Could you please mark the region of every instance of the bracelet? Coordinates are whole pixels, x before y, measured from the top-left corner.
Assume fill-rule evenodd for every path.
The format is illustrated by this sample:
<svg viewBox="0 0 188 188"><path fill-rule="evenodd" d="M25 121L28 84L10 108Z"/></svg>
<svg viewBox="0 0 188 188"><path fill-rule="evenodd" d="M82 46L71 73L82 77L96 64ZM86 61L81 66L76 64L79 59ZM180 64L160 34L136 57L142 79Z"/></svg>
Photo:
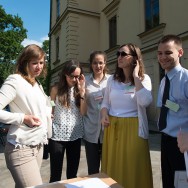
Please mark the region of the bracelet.
<svg viewBox="0 0 188 188"><path fill-rule="evenodd" d="M85 100L84 97L80 97L81 100Z"/></svg>

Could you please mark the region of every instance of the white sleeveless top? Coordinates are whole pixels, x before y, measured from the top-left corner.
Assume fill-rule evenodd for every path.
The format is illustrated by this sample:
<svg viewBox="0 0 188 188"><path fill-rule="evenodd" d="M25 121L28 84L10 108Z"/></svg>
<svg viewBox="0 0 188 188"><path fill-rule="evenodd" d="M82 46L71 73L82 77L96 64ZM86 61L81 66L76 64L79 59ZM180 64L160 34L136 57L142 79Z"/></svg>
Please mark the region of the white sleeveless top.
<svg viewBox="0 0 188 188"><path fill-rule="evenodd" d="M81 116L79 108L77 107L75 103L75 99L73 95L74 91L74 87L72 87L69 92L70 96L70 106L69 108L62 106L61 105L58 100L58 97L56 97L56 105L54 111L54 116L52 128L52 140L61 141L73 141L79 138L82 138L83 136L83 123L82 116Z"/></svg>

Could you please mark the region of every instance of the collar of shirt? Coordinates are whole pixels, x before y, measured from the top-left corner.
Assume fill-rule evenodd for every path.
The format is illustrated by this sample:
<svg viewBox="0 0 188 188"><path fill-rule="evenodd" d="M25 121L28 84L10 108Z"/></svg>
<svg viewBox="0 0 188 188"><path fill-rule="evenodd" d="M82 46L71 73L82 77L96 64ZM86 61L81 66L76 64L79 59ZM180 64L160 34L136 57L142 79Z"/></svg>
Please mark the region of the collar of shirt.
<svg viewBox="0 0 188 188"><path fill-rule="evenodd" d="M182 66L180 64L176 66L171 70L167 73L167 75L169 79L169 80L173 80L172 79L182 68Z"/></svg>
<svg viewBox="0 0 188 188"><path fill-rule="evenodd" d="M90 74L89 79L95 83L96 83L95 78L94 80L93 74ZM103 78L100 82L104 81L105 80L108 78L106 73Z"/></svg>

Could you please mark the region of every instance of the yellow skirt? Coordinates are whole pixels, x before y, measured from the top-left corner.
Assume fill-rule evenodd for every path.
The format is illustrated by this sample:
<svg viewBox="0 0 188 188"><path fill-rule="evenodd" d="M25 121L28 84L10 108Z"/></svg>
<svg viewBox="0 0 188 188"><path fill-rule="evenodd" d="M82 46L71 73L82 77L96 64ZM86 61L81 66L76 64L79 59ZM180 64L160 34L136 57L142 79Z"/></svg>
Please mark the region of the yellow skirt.
<svg viewBox="0 0 188 188"><path fill-rule="evenodd" d="M105 128L104 135L102 151L102 162L101 171L107 174L125 188L153 188L152 172L151 167L151 162L150 157L148 140L142 138L138 136L138 118L128 118L110 117L110 126L107 128Z"/></svg>

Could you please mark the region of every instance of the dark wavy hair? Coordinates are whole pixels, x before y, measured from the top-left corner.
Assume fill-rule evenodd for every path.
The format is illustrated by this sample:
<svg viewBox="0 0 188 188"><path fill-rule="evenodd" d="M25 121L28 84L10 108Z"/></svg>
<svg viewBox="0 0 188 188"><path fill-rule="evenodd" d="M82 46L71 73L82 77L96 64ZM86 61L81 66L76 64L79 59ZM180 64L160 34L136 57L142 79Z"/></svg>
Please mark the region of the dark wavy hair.
<svg viewBox="0 0 188 188"><path fill-rule="evenodd" d="M83 74L83 71L80 65L79 61L75 60L71 60L69 61L64 63L62 70L59 75L59 83L58 81L57 86L58 91L57 93L58 99L61 105L66 107L70 107L70 89L67 82L66 77L66 75L70 75L74 72L76 68L80 68L81 69L81 73L79 74ZM74 91L75 103L78 108L80 105L80 96L77 84L74 87Z"/></svg>
<svg viewBox="0 0 188 188"><path fill-rule="evenodd" d="M35 83L35 80L31 79L29 72L28 63L33 60L37 60L43 57L44 57L44 66L41 75L45 77L47 73L46 62L46 55L43 49L37 45L36 44L32 44L27 46L22 50L22 51L20 55L17 60L16 67L16 73L19 74L32 85Z"/></svg>
<svg viewBox="0 0 188 188"><path fill-rule="evenodd" d="M132 65L137 59L140 67L138 74L139 78L141 78L142 81L144 78L145 69L144 68L143 60L140 48L137 46L131 43L127 43L129 44L124 44L119 47L119 49L120 49L125 46L127 46L130 51L130 53L133 57L132 62L133 60ZM126 79L126 75L124 75L123 69L118 67L118 64L116 64L116 67L115 72L113 78L114 76L114 80L116 80L120 82L124 82ZM129 78L132 85L135 85L133 76L134 66L132 66L130 70L131 72L130 76Z"/></svg>
<svg viewBox="0 0 188 188"><path fill-rule="evenodd" d="M107 60L107 56L105 52L101 51L93 51L90 55L89 61L90 63L90 72L93 73L92 64L93 61L96 55L102 55L104 57L105 65L103 72L104 76L108 71L106 64Z"/></svg>

